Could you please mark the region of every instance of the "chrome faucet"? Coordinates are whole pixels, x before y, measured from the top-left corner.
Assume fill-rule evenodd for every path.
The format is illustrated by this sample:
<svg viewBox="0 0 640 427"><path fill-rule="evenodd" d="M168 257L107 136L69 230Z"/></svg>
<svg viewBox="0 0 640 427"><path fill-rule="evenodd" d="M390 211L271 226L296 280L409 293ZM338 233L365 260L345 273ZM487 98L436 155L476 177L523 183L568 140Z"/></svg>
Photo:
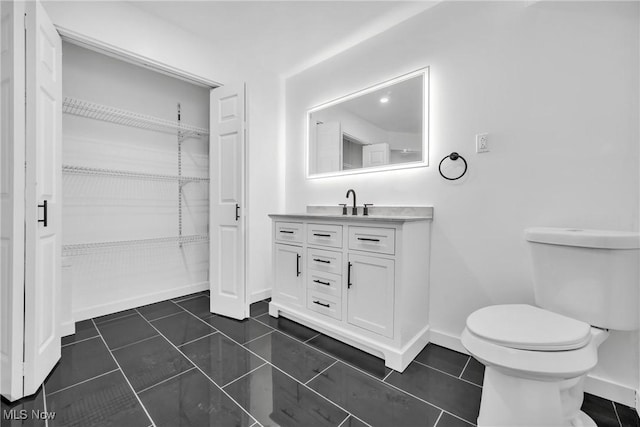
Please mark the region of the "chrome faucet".
<svg viewBox="0 0 640 427"><path fill-rule="evenodd" d="M349 189L346 194L346 198L348 199L350 194L353 194L353 200L352 215L357 215L356 198L356 194L354 190L353 189Z"/></svg>

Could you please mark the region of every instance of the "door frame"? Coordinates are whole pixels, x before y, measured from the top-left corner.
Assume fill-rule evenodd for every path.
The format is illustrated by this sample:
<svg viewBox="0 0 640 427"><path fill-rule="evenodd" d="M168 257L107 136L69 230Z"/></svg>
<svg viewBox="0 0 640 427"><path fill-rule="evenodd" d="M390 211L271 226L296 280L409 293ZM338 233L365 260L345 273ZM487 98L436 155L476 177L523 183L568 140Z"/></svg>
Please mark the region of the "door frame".
<svg viewBox="0 0 640 427"><path fill-rule="evenodd" d="M2 2L0 9L4 12L7 8L11 8L11 42L18 55L14 53L11 62L12 71L11 76L13 81L10 86L17 88L10 96L9 106L13 111L10 117L12 126L9 138L13 141L11 155L5 164L9 167L8 173L11 177L11 186L7 188L9 192L8 199L12 201L10 210L11 222L8 263L10 267L8 286L2 286L2 293L9 298L5 301L11 309L8 313L2 313L3 316L10 316L10 321L1 326L6 329L1 334L8 331L9 337L3 339L8 348L0 349L0 370L4 370L1 377L3 394L12 400L23 397L24 351L24 309L25 305L24 294L25 261L24 255L25 245L25 190L26 174L24 166L25 158L26 130L24 120L26 113L25 99L26 83L24 58L26 54L26 35L24 29L24 16L27 5L23 2ZM4 297L0 303L5 304ZM1 350L8 351L4 355ZM9 367L9 372L4 371ZM20 35L13 39L16 34Z"/></svg>
<svg viewBox="0 0 640 427"><path fill-rule="evenodd" d="M63 41L127 62L203 87L214 90L225 85L218 81L197 75L155 59L135 53L121 46L114 45L54 23L55 28ZM249 313L250 299L247 287L247 281L249 270L249 261L247 255L247 244L250 240L250 231L248 226L250 211L249 195L250 191L248 176L250 146L249 145L250 134L249 123L249 103L250 89L245 85L245 106L244 164L244 169L243 173L245 206L243 210L244 221L244 237L245 245L244 252L245 300L247 313Z"/></svg>
<svg viewBox="0 0 640 427"><path fill-rule="evenodd" d="M55 28L63 42L74 44L114 58L140 66L203 87L207 87L213 90L224 85L217 81L191 73L154 59L140 55L120 46L113 45L79 32L54 24ZM19 335L21 344L24 337L24 295L11 294L13 308L23 308L14 312L12 318L11 355L20 358L24 358L22 345L15 345ZM12 169L13 182L12 189L13 193L14 213L21 213L24 219L24 192L25 176L23 168L17 171ZM10 375L9 398L15 396L22 397L23 379ZM20 248L24 248L24 228L21 226L22 234L13 236L19 246L16 250L12 250L12 254L18 253L23 254ZM16 94L12 104L15 111L24 110L24 103L21 94ZM12 266L23 267L15 269L17 274L24 279L24 256L19 263L14 256ZM247 225L249 202L245 199L245 243L248 241L249 231ZM248 162L249 153L248 136L249 132L246 128L245 154L244 163ZM18 7L18 14L24 14L24 3L18 2L9 2L14 8ZM245 167L244 174L245 190L245 198L248 198L249 188L247 177L247 168ZM18 84L25 85L24 68L22 72L13 77L19 80ZM244 271L247 278L248 268L247 250L245 244L244 258ZM24 164L24 152L20 152L16 161L12 164ZM23 26L23 19L15 18L13 24ZM246 308L250 305L249 294L245 293ZM21 334L16 334L16 328L20 328ZM245 292L247 287L247 281L245 280ZM24 49L24 38L21 42Z"/></svg>

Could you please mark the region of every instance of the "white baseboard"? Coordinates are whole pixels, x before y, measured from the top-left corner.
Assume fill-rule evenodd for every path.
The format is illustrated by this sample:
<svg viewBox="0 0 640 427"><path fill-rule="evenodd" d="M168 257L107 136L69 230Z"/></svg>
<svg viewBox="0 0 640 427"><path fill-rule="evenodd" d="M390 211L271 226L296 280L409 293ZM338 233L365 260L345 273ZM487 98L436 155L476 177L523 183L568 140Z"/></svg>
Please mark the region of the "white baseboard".
<svg viewBox="0 0 640 427"><path fill-rule="evenodd" d="M466 354L470 354L464 347L461 342L460 337L445 332L434 330L432 329L430 333L430 342L455 351Z"/></svg>
<svg viewBox="0 0 640 427"><path fill-rule="evenodd" d="M201 282L181 287L154 293L142 295L103 304L94 305L90 307L84 307L78 310L73 313L73 318L75 322L92 318L153 303L209 289L209 281Z"/></svg>
<svg viewBox="0 0 640 427"><path fill-rule="evenodd" d="M640 403L637 402L636 395L640 396L639 392L628 386L614 382L610 380L602 378L592 375L588 375L585 384L585 391L591 394L623 404L631 407L635 407L640 415ZM460 341L460 337L449 333L432 329L430 337L432 343L466 354L469 354Z"/></svg>
<svg viewBox="0 0 640 427"><path fill-rule="evenodd" d="M66 336L75 334L76 330L75 329L75 322L73 321L68 321L70 322L65 322L61 324L61 336L64 337Z"/></svg>
<svg viewBox="0 0 640 427"><path fill-rule="evenodd" d="M630 407L636 406L635 398L636 392L632 387L619 384L608 379L602 378L591 374L587 376L585 383L585 392L617 402Z"/></svg>
<svg viewBox="0 0 640 427"><path fill-rule="evenodd" d="M272 290L269 287L268 289L264 289L260 291L253 293L249 296L249 304L263 300L271 297Z"/></svg>

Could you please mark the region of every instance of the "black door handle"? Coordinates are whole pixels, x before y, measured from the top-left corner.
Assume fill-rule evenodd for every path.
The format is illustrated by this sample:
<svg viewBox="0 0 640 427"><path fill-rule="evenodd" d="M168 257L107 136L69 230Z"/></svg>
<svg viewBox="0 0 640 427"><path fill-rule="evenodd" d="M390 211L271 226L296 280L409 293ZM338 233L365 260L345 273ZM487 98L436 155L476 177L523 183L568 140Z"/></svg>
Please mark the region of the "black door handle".
<svg viewBox="0 0 640 427"><path fill-rule="evenodd" d="M301 255L297 254L296 255L296 275L297 277L300 276L301 272L300 271L300 262Z"/></svg>
<svg viewBox="0 0 640 427"><path fill-rule="evenodd" d="M46 226L47 228L48 220L48 201L44 199L43 204L38 205L38 208L42 208L44 209L43 214L43 219L38 219L38 222L42 222L45 228Z"/></svg>
<svg viewBox="0 0 640 427"><path fill-rule="evenodd" d="M238 221L239 219L239 209L240 207L238 203L236 203L235 206L235 220Z"/></svg>
<svg viewBox="0 0 640 427"><path fill-rule="evenodd" d="M352 263L350 262L348 262L348 268L347 281L348 289L352 286L351 279L351 273Z"/></svg>

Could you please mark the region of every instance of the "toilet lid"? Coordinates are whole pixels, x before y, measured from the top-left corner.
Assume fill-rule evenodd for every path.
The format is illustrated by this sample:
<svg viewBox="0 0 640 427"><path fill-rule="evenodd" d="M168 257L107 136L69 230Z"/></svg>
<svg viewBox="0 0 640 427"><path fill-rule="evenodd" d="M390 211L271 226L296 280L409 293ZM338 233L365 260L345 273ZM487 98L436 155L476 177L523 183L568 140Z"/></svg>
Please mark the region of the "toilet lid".
<svg viewBox="0 0 640 427"><path fill-rule="evenodd" d="M503 346L517 349L545 351L557 351L579 349L590 341L590 325L580 321L530 305L522 304L488 306L478 310L468 316L466 325L469 331L482 338Z"/></svg>

